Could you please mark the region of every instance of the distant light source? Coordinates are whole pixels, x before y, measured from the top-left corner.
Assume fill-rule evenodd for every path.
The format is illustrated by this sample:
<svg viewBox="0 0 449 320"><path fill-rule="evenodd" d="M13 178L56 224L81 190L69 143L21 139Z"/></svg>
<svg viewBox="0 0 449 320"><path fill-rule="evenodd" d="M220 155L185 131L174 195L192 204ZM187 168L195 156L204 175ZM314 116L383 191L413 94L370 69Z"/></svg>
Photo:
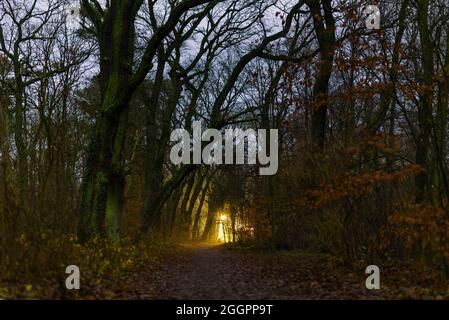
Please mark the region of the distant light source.
<svg viewBox="0 0 449 320"><path fill-rule="evenodd" d="M222 213L219 217L218 235L218 240L222 242L226 242L225 225L226 219L227 221L227 216L223 214Z"/></svg>

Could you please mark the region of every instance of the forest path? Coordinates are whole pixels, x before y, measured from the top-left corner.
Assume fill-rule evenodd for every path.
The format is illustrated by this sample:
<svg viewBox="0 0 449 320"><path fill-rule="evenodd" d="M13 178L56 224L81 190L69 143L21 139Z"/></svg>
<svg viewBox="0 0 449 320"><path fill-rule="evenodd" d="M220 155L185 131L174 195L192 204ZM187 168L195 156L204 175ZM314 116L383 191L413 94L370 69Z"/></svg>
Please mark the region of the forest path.
<svg viewBox="0 0 449 320"><path fill-rule="evenodd" d="M225 246L204 244L184 245L180 254L187 257L173 263L166 263L158 270L140 277L138 293L140 299L213 300L239 300L318 299L377 299L383 296L381 292L370 292L364 288L365 275L364 270L355 273L336 261L327 256L300 254L291 254L267 252L254 252L230 249Z"/></svg>
<svg viewBox="0 0 449 320"><path fill-rule="evenodd" d="M185 263L164 266L156 275L154 287L155 298L168 299L207 299L218 300L227 299L231 300L238 299L298 299L303 297L287 295L281 290L284 282L281 274L274 273L266 274L257 263L252 255L233 252L219 245L207 244L184 245L184 247L192 253L191 258Z"/></svg>

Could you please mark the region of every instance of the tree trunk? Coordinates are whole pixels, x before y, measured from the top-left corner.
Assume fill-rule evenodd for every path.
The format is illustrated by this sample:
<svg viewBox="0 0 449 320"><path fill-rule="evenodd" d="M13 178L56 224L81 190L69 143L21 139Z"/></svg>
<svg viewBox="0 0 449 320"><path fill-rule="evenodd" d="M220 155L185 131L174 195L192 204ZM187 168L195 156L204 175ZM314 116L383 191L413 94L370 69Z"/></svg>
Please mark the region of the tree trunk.
<svg viewBox="0 0 449 320"><path fill-rule="evenodd" d="M201 216L202 209L207 195L210 183L212 179L212 176L208 176L206 183L202 191L202 193L195 217L194 221L192 238L195 240L199 240L199 223Z"/></svg>
<svg viewBox="0 0 449 320"><path fill-rule="evenodd" d="M321 2L314 0L310 0L306 2L310 9L313 16L313 20L316 34L319 44L320 58L317 77L313 91L313 98L314 104L312 114L312 128L311 132L313 141L319 148L323 148L325 143L326 128L327 124L328 94L329 83L332 73L336 42L335 33L335 20L333 16L332 0L322 0ZM321 12L321 5L323 5L324 17Z"/></svg>
<svg viewBox="0 0 449 320"><path fill-rule="evenodd" d="M105 236L109 239L115 241L119 239L119 223L121 214L123 207L123 197L125 182L125 178L123 170L123 150L127 118L125 113L119 119L103 118L97 124L96 132L94 141L91 146L88 164L88 172L84 182L83 191L82 212L80 224L80 239L85 240L95 234Z"/></svg>
<svg viewBox="0 0 449 320"><path fill-rule="evenodd" d="M134 23L140 4L125 0L111 2L111 6L100 25L97 20L97 36L100 49L100 70L101 108L96 120L95 134L91 143L83 186L83 197L80 216L79 235L82 240L86 240L96 234L104 236L113 241L119 240L119 228L121 213L123 208L125 180L123 164L123 151L126 132L129 101L123 101L122 96L132 96L135 89L128 86L132 73L134 54L135 36ZM89 4L85 4L87 9L92 9Z"/></svg>
<svg viewBox="0 0 449 320"><path fill-rule="evenodd" d="M433 88L433 75L434 71L433 60L433 46L430 37L430 33L428 23L429 0L420 0L418 4L418 26L420 37L422 56L423 78L423 92L418 107L418 117L419 129L417 133L416 163L421 166L423 170L416 178L415 182L416 190L415 197L417 203L421 203L427 199L429 199L432 192L431 187L432 185L429 180L433 177L432 170L433 166L429 163L430 155L432 120Z"/></svg>

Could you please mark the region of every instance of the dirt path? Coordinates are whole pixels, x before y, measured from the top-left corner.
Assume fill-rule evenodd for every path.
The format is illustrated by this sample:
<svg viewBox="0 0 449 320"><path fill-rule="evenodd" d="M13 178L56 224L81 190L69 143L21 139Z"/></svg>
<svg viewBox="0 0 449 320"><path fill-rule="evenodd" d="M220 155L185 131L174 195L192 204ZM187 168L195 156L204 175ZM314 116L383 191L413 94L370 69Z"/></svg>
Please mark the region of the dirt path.
<svg viewBox="0 0 449 320"><path fill-rule="evenodd" d="M222 247L202 244L184 247L190 257L183 262L172 264L166 264L162 269L151 275L151 279L141 279L144 286L140 292L139 297L145 299L177 299L196 300L200 299L219 300L227 299L231 300L266 299L270 300L283 299L330 299L377 298L362 288L361 284L364 278L364 273L359 277L352 273L345 274L345 270L338 270L338 277L334 274L335 269L325 258L315 257L302 257L271 254L242 253Z"/></svg>
<svg viewBox="0 0 449 320"><path fill-rule="evenodd" d="M194 247L189 248L194 251L192 258L187 264L171 265L166 266L160 272L155 291L158 296L167 299L266 299L272 298L271 293L266 290L271 285L267 283L267 278L257 272L249 259L242 259L241 255L230 252L219 246L205 245L199 245Z"/></svg>

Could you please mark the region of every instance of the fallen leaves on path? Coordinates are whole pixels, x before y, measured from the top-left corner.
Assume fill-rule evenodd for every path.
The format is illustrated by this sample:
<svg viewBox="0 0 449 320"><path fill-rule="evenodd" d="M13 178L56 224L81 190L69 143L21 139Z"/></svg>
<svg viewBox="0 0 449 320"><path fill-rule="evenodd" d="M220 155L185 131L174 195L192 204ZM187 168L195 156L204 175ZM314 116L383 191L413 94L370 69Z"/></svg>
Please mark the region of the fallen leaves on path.
<svg viewBox="0 0 449 320"><path fill-rule="evenodd" d="M139 299L162 300L172 299L193 300L287 300L333 299L449 299L447 279L436 277L435 272L427 270L418 263L379 265L381 269L381 290L366 290L365 285L366 276L364 264L357 266L345 264L341 259L328 255L313 254L296 251L255 251L236 246L229 246L205 244L190 244L181 246L151 246L143 256L152 256L147 262L137 263L135 267L108 277L97 274L83 274L82 287L81 291L68 291L62 288L55 288L52 281L47 286L55 289L51 291L32 287L29 292L57 292L45 296L28 294L27 298L68 299Z"/></svg>
<svg viewBox="0 0 449 320"><path fill-rule="evenodd" d="M327 255L315 255L299 253L293 254L266 252L242 252L228 249L222 246L195 245L183 248L185 259L180 262L165 264L161 269L150 275L143 275L139 284L138 297L146 299L185 299L192 300L205 299L220 300L227 299L231 300L266 299L271 300L288 299L378 299L425 298L431 294L433 290L411 285L404 280L395 284L395 278L398 274L393 273L391 279L385 279L382 290L366 290L365 285L366 276L364 268L356 268L347 266L337 259ZM400 282L404 287L398 286Z"/></svg>

